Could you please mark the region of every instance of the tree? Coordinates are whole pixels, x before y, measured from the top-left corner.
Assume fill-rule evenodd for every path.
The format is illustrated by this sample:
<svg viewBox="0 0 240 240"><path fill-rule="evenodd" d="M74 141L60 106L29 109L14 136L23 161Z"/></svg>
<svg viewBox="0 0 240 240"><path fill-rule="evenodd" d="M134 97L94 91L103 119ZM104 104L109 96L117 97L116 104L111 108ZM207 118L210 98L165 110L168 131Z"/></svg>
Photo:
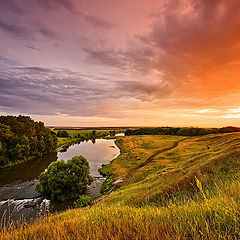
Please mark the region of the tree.
<svg viewBox="0 0 240 240"><path fill-rule="evenodd" d="M63 130L59 130L57 133L57 137L64 138L68 138L69 137L69 133L67 131Z"/></svg>
<svg viewBox="0 0 240 240"><path fill-rule="evenodd" d="M44 155L56 151L57 143L57 139L55 133L50 130L51 129L46 128L42 122L36 122L27 116L6 116L0 115L0 139L1 143L0 156L0 167L3 167L11 165Z"/></svg>
<svg viewBox="0 0 240 240"><path fill-rule="evenodd" d="M225 127L217 129L218 128L208 128L188 127L179 128L169 127L160 127L158 128L145 128L133 129L129 129L125 131L125 136L136 135L169 135L188 136L199 136L203 135L219 133L236 132L240 132L240 128L236 127Z"/></svg>
<svg viewBox="0 0 240 240"><path fill-rule="evenodd" d="M115 136L116 135L116 131L114 130L112 130L109 132L110 136Z"/></svg>
<svg viewBox="0 0 240 240"><path fill-rule="evenodd" d="M77 198L86 191L87 185L91 183L93 179L90 175L89 170L89 164L86 159L82 156L76 156L66 162L62 160L51 163L48 167L46 171L41 173L39 177L39 182L36 187L36 191L49 198L53 200L64 201L71 199L75 199Z"/></svg>

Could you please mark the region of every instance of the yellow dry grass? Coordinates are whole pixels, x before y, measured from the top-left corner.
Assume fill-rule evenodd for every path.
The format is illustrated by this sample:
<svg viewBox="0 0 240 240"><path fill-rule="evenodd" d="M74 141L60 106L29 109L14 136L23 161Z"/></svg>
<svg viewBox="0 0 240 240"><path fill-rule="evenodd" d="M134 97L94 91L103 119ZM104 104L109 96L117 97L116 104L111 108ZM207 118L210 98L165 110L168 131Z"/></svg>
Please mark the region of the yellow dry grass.
<svg viewBox="0 0 240 240"><path fill-rule="evenodd" d="M24 225L3 230L0 234L0 239L26 240L31 239L35 240L44 239L91 239L101 240L112 239L116 240L129 239L139 240L178 239L240 239L240 134L236 133L196 137L186 140L173 149L155 157L153 161L137 171L129 185L121 188L91 208L70 210L58 215L45 217L29 225ZM159 143L166 141L165 146L171 145L176 139L172 136L161 138L161 136L133 136L135 137L119 138L118 143L121 148L123 156L127 157L129 162L126 167L126 159L119 157L107 168L119 176L124 176L135 165L140 163L160 147ZM143 159L137 159L138 155Z"/></svg>

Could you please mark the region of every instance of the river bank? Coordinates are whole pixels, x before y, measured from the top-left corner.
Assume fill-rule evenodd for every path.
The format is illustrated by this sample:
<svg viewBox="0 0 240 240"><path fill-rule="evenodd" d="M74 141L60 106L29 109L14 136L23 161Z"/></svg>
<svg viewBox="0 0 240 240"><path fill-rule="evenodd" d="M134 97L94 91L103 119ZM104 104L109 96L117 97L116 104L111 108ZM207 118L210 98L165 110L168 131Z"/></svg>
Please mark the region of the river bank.
<svg viewBox="0 0 240 240"><path fill-rule="evenodd" d="M66 152L59 152L34 161L25 162L22 164L0 170L0 214L5 220L10 219L15 222L22 221L26 221L28 222L33 220L40 215L50 212L63 211L72 206L72 202L58 203L50 201L42 197L34 190L37 183L37 178L41 172L45 170L50 163L57 160L57 159L66 161L76 155L82 155L87 158L90 166L90 173L95 179L91 185L87 189L86 194L92 197L99 195L101 187L105 180L106 179L99 174L98 170L102 165L108 163L120 154L120 150L112 139L96 139L95 142L87 141L71 145Z"/></svg>

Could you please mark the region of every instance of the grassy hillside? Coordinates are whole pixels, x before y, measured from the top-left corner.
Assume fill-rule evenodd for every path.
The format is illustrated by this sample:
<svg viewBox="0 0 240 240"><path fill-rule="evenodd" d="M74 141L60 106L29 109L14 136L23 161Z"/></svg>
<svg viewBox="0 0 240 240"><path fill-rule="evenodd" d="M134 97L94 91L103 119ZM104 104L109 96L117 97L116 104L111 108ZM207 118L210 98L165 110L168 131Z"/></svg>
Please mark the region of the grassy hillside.
<svg viewBox="0 0 240 240"><path fill-rule="evenodd" d="M114 174L116 179L124 176L135 167L140 164L147 160L147 158L151 156L155 151L163 149L172 146L175 142L186 138L187 137L175 136L132 136L128 137L118 137L116 143L121 150L121 155L110 163L109 165L105 166L100 170L106 174L110 172Z"/></svg>
<svg viewBox="0 0 240 240"><path fill-rule="evenodd" d="M211 188L218 182L232 181L232 179L238 178L238 173L240 162L240 134L235 133L231 134L223 134L199 137L191 137L183 141L175 148L158 155L149 163L135 172L131 179L130 184L125 186L105 200L108 203L117 201L126 204L132 204L140 206L147 205L163 205L166 201L184 193L189 197L195 194L198 190L195 183L197 177L206 187ZM109 166L110 170L119 175L119 170L115 170L115 165L120 167L121 158L116 158ZM143 139L148 136L134 136L138 139ZM163 139L159 135L158 138ZM127 137L124 141L128 141ZM173 138L171 135L169 138ZM129 138L134 139L134 137ZM135 140L130 141L134 142Z"/></svg>
<svg viewBox="0 0 240 240"><path fill-rule="evenodd" d="M115 179L123 178L119 188L97 204L88 209L80 209L70 210L58 215L52 216L39 220L33 224L3 231L0 235L0 239L240 239L240 231L240 133L231 133L230 134L212 135L191 138L171 136L135 136L118 138L117 142L122 154L103 169L105 172L112 173Z"/></svg>

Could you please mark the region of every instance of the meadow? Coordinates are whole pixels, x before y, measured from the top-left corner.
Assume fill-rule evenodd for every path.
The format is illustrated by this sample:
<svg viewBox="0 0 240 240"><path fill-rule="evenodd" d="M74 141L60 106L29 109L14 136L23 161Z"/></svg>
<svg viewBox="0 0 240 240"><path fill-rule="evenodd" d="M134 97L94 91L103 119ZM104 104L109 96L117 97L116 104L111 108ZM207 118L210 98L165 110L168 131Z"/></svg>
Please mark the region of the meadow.
<svg viewBox="0 0 240 240"><path fill-rule="evenodd" d="M108 165L103 167L102 171L109 175L113 176L114 180L121 179L114 191L102 200L90 208L69 210L63 213L39 219L33 224L24 224L18 227L12 226L8 229L3 229L0 234L0 239L120 239L240 239L240 233L240 149L240 133L228 133L226 134L214 134L198 137L166 136L139 136L117 137L116 141L121 150L121 155Z"/></svg>
<svg viewBox="0 0 240 240"><path fill-rule="evenodd" d="M81 141L88 140L94 138L99 138L107 136L109 134L109 130L105 130L103 129L99 130L95 130L95 134L93 137L92 132L94 130L89 129L85 130L81 129L77 129L73 130L64 129L64 131L68 132L69 136L69 138L62 137L58 137L57 146L60 147L68 147L73 144L77 143L79 140L80 139ZM58 130L54 130L54 131L57 135Z"/></svg>
<svg viewBox="0 0 240 240"><path fill-rule="evenodd" d="M91 134L93 130L89 129L78 129L72 130L64 129L64 131L67 131L71 137L77 137L79 135L83 136L87 136ZM102 129L103 130L95 130L97 134L102 133L108 133L109 131L110 130L106 130ZM57 131L59 130L54 130L55 133L59 132Z"/></svg>

